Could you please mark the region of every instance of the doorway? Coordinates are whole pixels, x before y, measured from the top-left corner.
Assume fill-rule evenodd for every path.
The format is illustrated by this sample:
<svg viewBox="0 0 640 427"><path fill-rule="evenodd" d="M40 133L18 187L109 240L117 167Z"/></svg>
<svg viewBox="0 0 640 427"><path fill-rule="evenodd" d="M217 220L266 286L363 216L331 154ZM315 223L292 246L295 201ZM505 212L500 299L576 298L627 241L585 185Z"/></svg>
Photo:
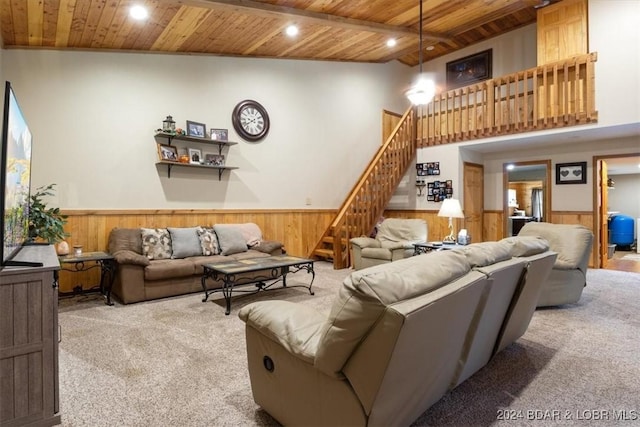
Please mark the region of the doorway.
<svg viewBox="0 0 640 427"><path fill-rule="evenodd" d="M551 160L503 163L503 218L503 236L516 236L525 223L533 221L542 222L550 222L551 205L550 200L551 164Z"/></svg>
<svg viewBox="0 0 640 427"><path fill-rule="evenodd" d="M638 249L638 229L640 221L640 202L637 197L637 189L640 185L640 153L599 156L594 156L594 196L594 204L595 230L594 230L597 260L595 265L600 268L623 271L640 272L640 249Z"/></svg>

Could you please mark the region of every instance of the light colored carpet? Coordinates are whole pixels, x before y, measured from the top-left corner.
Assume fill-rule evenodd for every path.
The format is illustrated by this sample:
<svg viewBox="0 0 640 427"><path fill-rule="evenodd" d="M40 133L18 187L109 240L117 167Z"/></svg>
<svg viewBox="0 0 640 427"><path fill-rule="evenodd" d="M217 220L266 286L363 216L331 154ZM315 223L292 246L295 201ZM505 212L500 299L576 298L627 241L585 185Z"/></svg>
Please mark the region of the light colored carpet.
<svg viewBox="0 0 640 427"><path fill-rule="evenodd" d="M278 424L253 402L246 364L244 325L237 317L238 308L250 302L268 299L297 301L327 312L342 280L351 270L333 270L329 263L317 262L313 297L303 288L271 291L234 299L231 315L225 317L221 295L206 303L201 302L202 294L196 294L130 305L105 306L98 296L61 300L59 318L62 330L60 349L60 400L63 426L261 426ZM640 298L640 274L603 270L589 270L587 286L579 303L559 308L537 310L528 331L520 340L503 351L485 367L430 408L413 424L424 426L449 425L580 425L597 410L606 411L612 418L618 410L637 415L635 426L640 422L640 316L637 311ZM558 411L559 420L535 421L536 411ZM510 409L519 419L499 422L497 415L502 409ZM290 276L289 284L307 279L306 273ZM613 420L590 425L618 425ZM635 425L628 422L619 425Z"/></svg>

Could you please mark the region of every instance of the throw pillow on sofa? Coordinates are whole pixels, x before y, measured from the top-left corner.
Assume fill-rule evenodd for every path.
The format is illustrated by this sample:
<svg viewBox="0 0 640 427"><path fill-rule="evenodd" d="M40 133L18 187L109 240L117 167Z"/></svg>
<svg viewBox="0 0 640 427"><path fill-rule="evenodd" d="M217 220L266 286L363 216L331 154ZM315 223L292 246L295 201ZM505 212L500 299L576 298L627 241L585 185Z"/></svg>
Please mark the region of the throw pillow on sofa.
<svg viewBox="0 0 640 427"><path fill-rule="evenodd" d="M261 230L257 224L253 223L241 223L239 224L233 224L233 226L237 227L240 231L248 247L253 247L260 244L262 242L263 238Z"/></svg>
<svg viewBox="0 0 640 427"><path fill-rule="evenodd" d="M159 259L171 259L171 239L169 231L165 229L157 229L141 228L142 246L142 254L150 260Z"/></svg>
<svg viewBox="0 0 640 427"><path fill-rule="evenodd" d="M217 236L220 249L222 255L229 255L237 253L246 252L248 249L246 242L240 230L236 226L225 224L214 224L214 230Z"/></svg>
<svg viewBox="0 0 640 427"><path fill-rule="evenodd" d="M221 252L218 246L218 241L215 233L213 228L197 227L197 233L199 237L202 254L206 256L217 255Z"/></svg>
<svg viewBox="0 0 640 427"><path fill-rule="evenodd" d="M186 257L202 255L202 248L200 243L200 239L198 235L197 227L185 228L177 228L167 227L171 237L172 254L170 258L177 259L186 258Z"/></svg>

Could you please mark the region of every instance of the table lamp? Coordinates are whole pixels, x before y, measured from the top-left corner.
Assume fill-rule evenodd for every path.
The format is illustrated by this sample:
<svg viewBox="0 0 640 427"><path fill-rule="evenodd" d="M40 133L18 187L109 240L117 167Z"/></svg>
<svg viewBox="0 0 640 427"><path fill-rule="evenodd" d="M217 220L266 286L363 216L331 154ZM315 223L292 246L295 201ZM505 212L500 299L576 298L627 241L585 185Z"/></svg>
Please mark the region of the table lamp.
<svg viewBox="0 0 640 427"><path fill-rule="evenodd" d="M438 216L443 217L449 217L449 228L450 234L446 236L443 240L444 243L455 243L455 235L453 229L453 218L465 218L461 208L459 201L456 199L445 199L438 213Z"/></svg>

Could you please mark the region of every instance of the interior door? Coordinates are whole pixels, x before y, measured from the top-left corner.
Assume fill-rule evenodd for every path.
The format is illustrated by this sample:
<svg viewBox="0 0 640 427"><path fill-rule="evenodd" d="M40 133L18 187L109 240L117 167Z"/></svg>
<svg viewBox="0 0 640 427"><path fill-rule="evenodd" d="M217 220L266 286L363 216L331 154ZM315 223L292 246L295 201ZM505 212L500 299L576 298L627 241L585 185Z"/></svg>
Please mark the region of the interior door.
<svg viewBox="0 0 640 427"><path fill-rule="evenodd" d="M608 193L607 185L608 177L607 165L604 160L600 160L599 170L600 174L599 179L599 211L598 213L600 225L599 242L599 246L600 268L606 268L608 260Z"/></svg>
<svg viewBox="0 0 640 427"><path fill-rule="evenodd" d="M472 242L479 242L483 241L483 224L484 202L484 169L483 165L465 162L463 168L463 190L464 194L463 205L463 211L465 216L462 228L466 228L470 236Z"/></svg>

